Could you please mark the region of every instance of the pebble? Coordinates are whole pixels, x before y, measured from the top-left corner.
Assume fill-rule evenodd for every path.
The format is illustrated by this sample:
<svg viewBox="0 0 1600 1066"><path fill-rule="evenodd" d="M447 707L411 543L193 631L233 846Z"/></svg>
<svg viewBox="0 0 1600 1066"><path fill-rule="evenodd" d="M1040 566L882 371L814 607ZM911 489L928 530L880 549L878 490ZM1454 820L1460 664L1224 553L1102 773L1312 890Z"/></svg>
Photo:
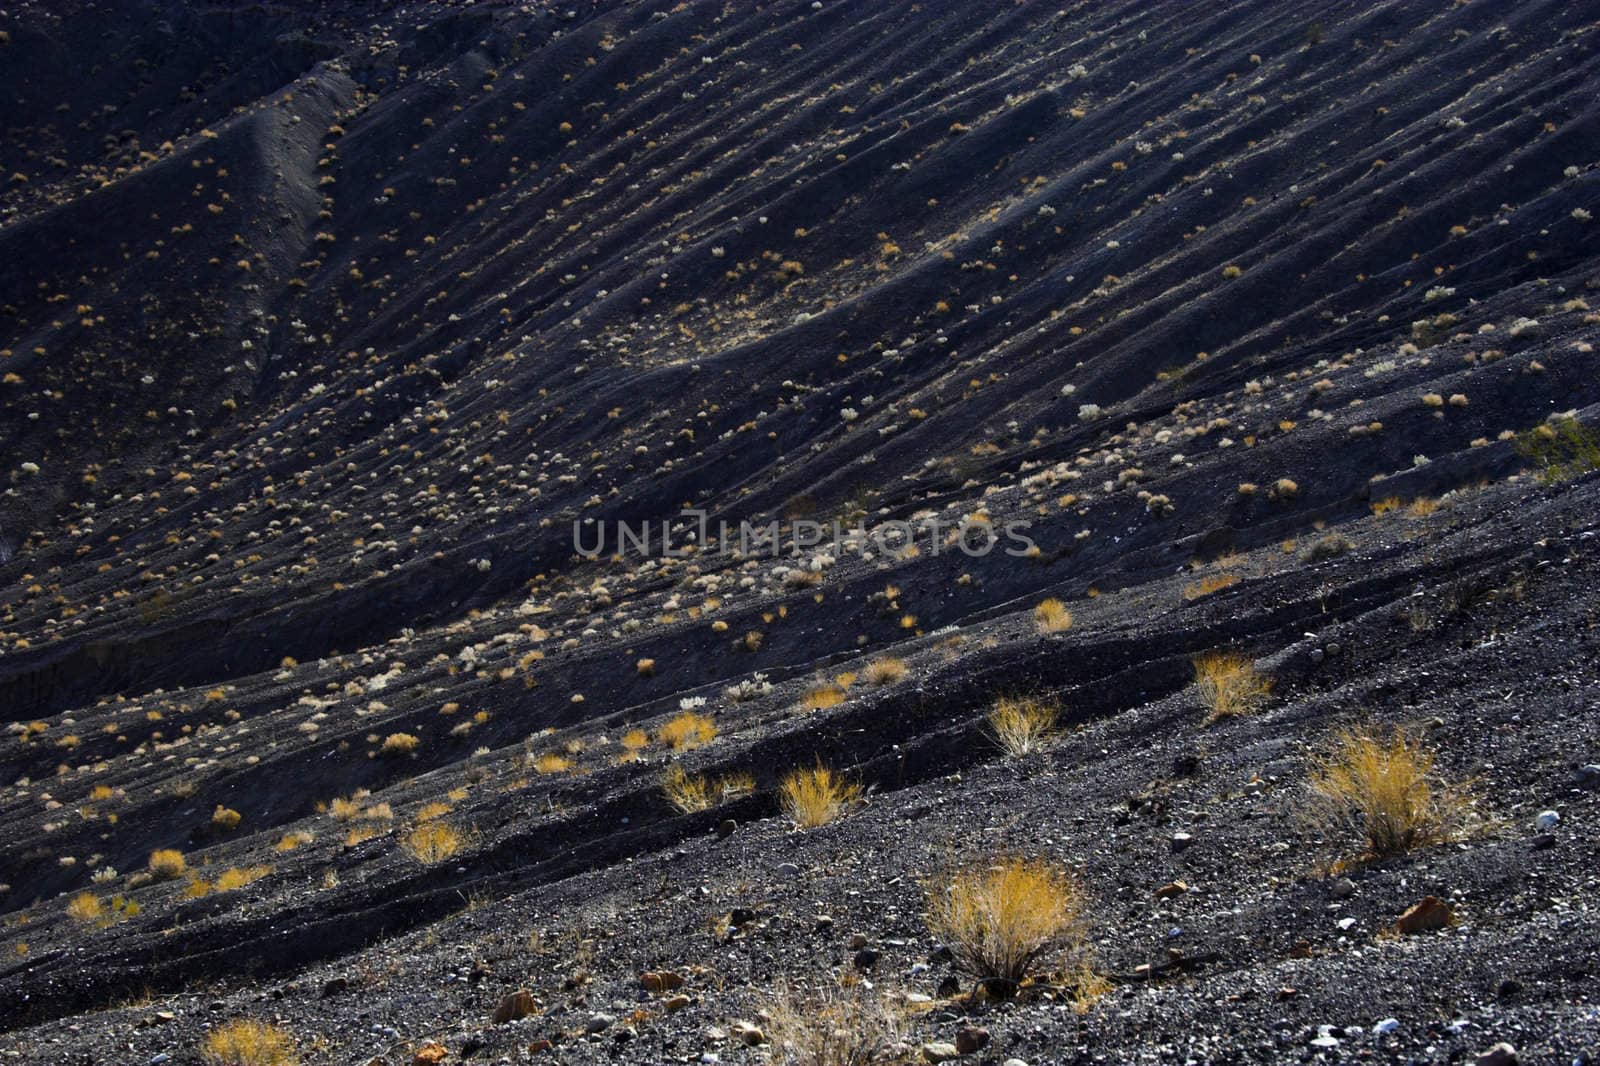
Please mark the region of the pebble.
<svg viewBox="0 0 1600 1066"><path fill-rule="evenodd" d="M1356 892L1357 885L1349 878L1340 878L1332 884L1331 892L1334 897L1340 899L1348 898Z"/></svg>
<svg viewBox="0 0 1600 1066"><path fill-rule="evenodd" d="M732 819L724 819L717 827L717 835L718 839L725 839L732 835L737 829L737 822Z"/></svg>
<svg viewBox="0 0 1600 1066"><path fill-rule="evenodd" d="M614 1016L603 1013L595 1013L590 1016L585 1025L585 1032L592 1034L603 1032L611 1026L616 1020Z"/></svg>
<svg viewBox="0 0 1600 1066"><path fill-rule="evenodd" d="M1554 810L1546 810L1539 813L1535 819L1535 823L1538 828L1542 830L1548 830L1553 828L1560 823L1561 818L1558 812Z"/></svg>
<svg viewBox="0 0 1600 1066"><path fill-rule="evenodd" d="M1374 1032L1381 1035L1393 1032L1399 1029L1401 1024L1398 1019L1391 1017L1379 1021L1374 1027Z"/></svg>
<svg viewBox="0 0 1600 1066"><path fill-rule="evenodd" d="M790 878L797 877L801 871L797 864L789 862L785 862L776 867L776 873L781 877Z"/></svg>
<svg viewBox="0 0 1600 1066"><path fill-rule="evenodd" d="M1175 852L1180 852L1188 848L1193 843L1193 836L1185 832L1174 833L1171 839L1171 850Z"/></svg>
<svg viewBox="0 0 1600 1066"><path fill-rule="evenodd" d="M986 1029L976 1026L963 1026L955 1035L954 1045L959 1053L963 1055L971 1054L985 1047L990 1042L990 1033Z"/></svg>
<svg viewBox="0 0 1600 1066"><path fill-rule="evenodd" d="M851 936L849 940L849 949L853 951L858 951L867 947L869 941L865 934L857 933Z"/></svg>
<svg viewBox="0 0 1600 1066"><path fill-rule="evenodd" d="M1582 788L1595 789L1600 788L1600 764L1587 764L1578 768L1574 775L1576 783Z"/></svg>
<svg viewBox="0 0 1600 1066"><path fill-rule="evenodd" d="M1474 1061L1475 1066L1517 1066L1519 1061L1516 1050L1511 1044L1504 1042L1496 1044L1484 1052L1478 1055Z"/></svg>
<svg viewBox="0 0 1600 1066"><path fill-rule="evenodd" d="M1029 1066L1029 1064L1024 1060L1017 1058L1006 1059L1002 1066Z"/></svg>
<svg viewBox="0 0 1600 1066"><path fill-rule="evenodd" d="M960 1052L953 1043L944 1042L924 1043L921 1049L922 1058L929 1063L940 1063L960 1057Z"/></svg>
<svg viewBox="0 0 1600 1066"><path fill-rule="evenodd" d="M757 1026L745 1021L735 1021L730 1028L734 1037L747 1046L754 1047L766 1043L767 1038L763 1031Z"/></svg>

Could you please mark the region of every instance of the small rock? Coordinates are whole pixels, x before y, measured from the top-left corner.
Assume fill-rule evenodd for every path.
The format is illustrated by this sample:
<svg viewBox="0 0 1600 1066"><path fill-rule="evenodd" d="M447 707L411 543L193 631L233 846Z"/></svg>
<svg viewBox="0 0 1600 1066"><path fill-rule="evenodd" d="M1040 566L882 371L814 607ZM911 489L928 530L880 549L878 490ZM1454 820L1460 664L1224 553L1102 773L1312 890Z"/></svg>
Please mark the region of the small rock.
<svg viewBox="0 0 1600 1066"><path fill-rule="evenodd" d="M834 925L834 920L831 916L825 915L819 915L816 920L815 928L819 932L830 932Z"/></svg>
<svg viewBox="0 0 1600 1066"><path fill-rule="evenodd" d="M719 1043L726 1040L728 1036L727 1032L721 1028L713 1025L714 1026L707 1026L702 1032L702 1037L705 1042L710 1043Z"/></svg>
<svg viewBox="0 0 1600 1066"><path fill-rule="evenodd" d="M637 1030L633 1026L625 1025L619 1027L613 1031L613 1040L620 1044L629 1042L637 1038L638 1034Z"/></svg>
<svg viewBox="0 0 1600 1066"><path fill-rule="evenodd" d="M672 971L648 971L641 974L640 980L643 987L649 992L656 993L676 990L682 987L685 982L682 976Z"/></svg>
<svg viewBox="0 0 1600 1066"><path fill-rule="evenodd" d="M922 1059L929 1063L940 1063L960 1057L960 1053L955 1044L946 1042L923 1043L921 1050Z"/></svg>
<svg viewBox="0 0 1600 1066"><path fill-rule="evenodd" d="M733 1022L730 1028L733 1037L747 1046L754 1047L766 1043L767 1039L762 1029L752 1023L740 1020Z"/></svg>
<svg viewBox="0 0 1600 1066"><path fill-rule="evenodd" d="M716 833L718 839L726 839L732 835L737 829L737 822L733 819L725 819L719 823Z"/></svg>
<svg viewBox="0 0 1600 1066"><path fill-rule="evenodd" d="M798 876L800 872L800 868L796 863L786 862L776 866L776 872L780 877L789 878L793 878Z"/></svg>
<svg viewBox="0 0 1600 1066"><path fill-rule="evenodd" d="M1338 899L1348 898L1356 892L1356 885L1350 878L1340 878L1334 882L1331 888L1331 894Z"/></svg>
<svg viewBox="0 0 1600 1066"><path fill-rule="evenodd" d="M1529 843L1531 850L1547 850L1554 847L1557 842L1557 838L1555 834L1546 832L1537 834L1530 838Z"/></svg>
<svg viewBox="0 0 1600 1066"><path fill-rule="evenodd" d="M663 1009L668 1013L673 1013L689 1006L693 1000L687 995L679 994L670 997L662 1002Z"/></svg>
<svg viewBox="0 0 1600 1066"><path fill-rule="evenodd" d="M1554 810L1546 810L1541 812L1536 816L1535 823L1536 827L1541 830L1547 830L1552 829L1560 823L1560 814Z"/></svg>
<svg viewBox="0 0 1600 1066"><path fill-rule="evenodd" d="M1574 775L1576 784L1580 787L1588 789L1600 789L1600 764L1587 764L1578 768Z"/></svg>
<svg viewBox="0 0 1600 1066"><path fill-rule="evenodd" d="M1454 917L1452 909L1436 896L1429 895L1425 897L1402 914L1396 923L1396 930L1403 934L1412 935L1422 932L1440 929L1450 924Z"/></svg>
<svg viewBox="0 0 1600 1066"><path fill-rule="evenodd" d="M537 1053L552 1050L554 1046L551 1040L545 1038L541 1038L531 1042L528 1046L527 1050L531 1053Z"/></svg>
<svg viewBox="0 0 1600 1066"><path fill-rule="evenodd" d="M1310 661L1315 665L1321 664L1325 658L1325 651L1321 648L1312 648L1309 654Z"/></svg>
<svg viewBox="0 0 1600 1066"><path fill-rule="evenodd" d="M986 1029L976 1026L963 1026L955 1035L954 1044L958 1052L962 1055L971 1054L984 1048L991 1041L990 1033Z"/></svg>
<svg viewBox="0 0 1600 1066"><path fill-rule="evenodd" d="M859 969L869 969L875 966L880 957L880 952L871 948L864 948L856 952L852 963Z"/></svg>
<svg viewBox="0 0 1600 1066"><path fill-rule="evenodd" d="M1505 1042L1500 1042L1478 1055L1474 1061L1475 1066L1517 1066L1519 1060L1515 1047Z"/></svg>
<svg viewBox="0 0 1600 1066"><path fill-rule="evenodd" d="M1299 993L1296 988L1287 986L1279 988L1274 997L1280 1001L1285 1001L1297 997Z"/></svg>
<svg viewBox="0 0 1600 1066"><path fill-rule="evenodd" d="M590 1016L585 1025L585 1031L590 1034L602 1033L615 1023L615 1017L604 1013L595 1013Z"/></svg>
<svg viewBox="0 0 1600 1066"><path fill-rule="evenodd" d="M1193 836L1185 832L1179 832L1172 835L1170 845L1172 852L1180 852L1185 850L1193 843Z"/></svg>
<svg viewBox="0 0 1600 1066"><path fill-rule="evenodd" d="M857 951L867 947L869 940L864 934L858 933L852 935L849 940L849 949L853 951Z"/></svg>
<svg viewBox="0 0 1600 1066"><path fill-rule="evenodd" d="M1382 1035L1390 1033L1399 1029L1401 1024L1398 1019L1391 1017L1379 1021L1374 1027L1374 1033Z"/></svg>
<svg viewBox="0 0 1600 1066"><path fill-rule="evenodd" d="M502 997L491 1015L491 1023L498 1025L521 1019L537 1013L540 1006L528 990L520 989Z"/></svg>
<svg viewBox="0 0 1600 1066"><path fill-rule="evenodd" d="M148 1060L149 1066L159 1066L170 1061L172 1057L166 1053L158 1053Z"/></svg>
<svg viewBox="0 0 1600 1066"><path fill-rule="evenodd" d="M1164 900L1185 894L1189 891L1189 886L1181 880L1176 880L1160 886L1155 893L1155 899Z"/></svg>
<svg viewBox="0 0 1600 1066"><path fill-rule="evenodd" d="M1029 1066L1029 1064L1024 1060L1017 1058L1012 1058L1005 1061L1001 1066Z"/></svg>
<svg viewBox="0 0 1600 1066"><path fill-rule="evenodd" d="M1496 993L1497 998L1504 1000L1512 998L1519 994L1523 989L1522 983L1514 978L1508 978L1501 981L1497 986Z"/></svg>
<svg viewBox="0 0 1600 1066"><path fill-rule="evenodd" d="M432 1041L426 1041L419 1046L415 1052L412 1061L412 1066L436 1066L445 1059L448 1053L446 1048L442 1045Z"/></svg>
<svg viewBox="0 0 1600 1066"><path fill-rule="evenodd" d="M342 975L328 979L322 986L321 992L322 998L328 998L346 991L348 987L348 979Z"/></svg>

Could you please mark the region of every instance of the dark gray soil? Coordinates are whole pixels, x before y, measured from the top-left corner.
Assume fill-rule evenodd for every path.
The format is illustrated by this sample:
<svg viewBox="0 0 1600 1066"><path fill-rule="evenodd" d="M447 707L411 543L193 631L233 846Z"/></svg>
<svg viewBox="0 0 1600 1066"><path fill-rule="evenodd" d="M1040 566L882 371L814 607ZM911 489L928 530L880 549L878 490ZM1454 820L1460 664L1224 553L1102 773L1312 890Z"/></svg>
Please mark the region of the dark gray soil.
<svg viewBox="0 0 1600 1066"><path fill-rule="evenodd" d="M0 1001L0 1063L196 1064L207 1029L239 1017L281 1024L308 1063L406 1064L435 1042L451 1062L783 1062L783 1048L744 1046L734 1023L764 1020L779 981L815 986L851 973L907 1007L904 1061L979 1025L991 1039L963 1063L1471 1061L1503 1040L1526 1062L1586 1062L1600 1041L1600 673L1600 356L1600 5L1588 3L801 2L239 3L71 0L0 9ZM1103 996L1077 1010L1049 976L1004 1003L972 997L923 915L930 877L1001 855L1051 858L1082 877ZM1436 753L1439 778L1469 782L1481 816L1463 837L1380 861L1308 817L1308 771L1340 728L1407 726ZM738 554L722 543L671 559L616 555L615 523L670 522L689 544L688 507L732 524L800 517L916 538ZM1216 648L1246 654L1274 685L1257 713L1208 724L1190 660ZM778 781L820 761L863 785L866 800L833 825L798 832L778 809ZM1063 727L1042 753L1012 759L989 736L985 715L1007 693L1058 698ZM681 814L660 789L670 767L754 777L755 791ZM698 749L625 748L701 697L718 736ZM969 555L947 540L960 527L1024 523L1036 553ZM907 675L806 711L808 689L892 655ZM429 819L460 834L459 852L426 864L402 846ZM1395 919L1430 894L1450 905L1452 925L1406 936ZM500 997L525 988L539 1004L532 1017L491 1024ZM1048 596L1072 609L1071 629L1041 634L1033 610ZM640 983L660 969L684 976L684 1006ZM152 882L150 854L184 852L186 875ZM574 526L610 537L598 560L574 552ZM219 891L222 873L259 867L257 880Z"/></svg>

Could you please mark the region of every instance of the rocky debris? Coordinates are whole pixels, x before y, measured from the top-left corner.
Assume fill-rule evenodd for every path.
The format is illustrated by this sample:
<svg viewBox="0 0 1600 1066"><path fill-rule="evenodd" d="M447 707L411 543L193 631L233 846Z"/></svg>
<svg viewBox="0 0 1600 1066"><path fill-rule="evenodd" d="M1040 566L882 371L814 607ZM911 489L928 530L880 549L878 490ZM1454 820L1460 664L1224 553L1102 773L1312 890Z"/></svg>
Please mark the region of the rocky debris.
<svg viewBox="0 0 1600 1066"><path fill-rule="evenodd" d="M503 1024L531 1016L539 1012L539 1004L527 989L519 989L502 997L491 1014L491 1024Z"/></svg>
<svg viewBox="0 0 1600 1066"><path fill-rule="evenodd" d="M640 975L640 983L647 992L656 993L674 991L682 987L686 983L682 975L672 971L646 971Z"/></svg>
<svg viewBox="0 0 1600 1066"><path fill-rule="evenodd" d="M964 1026L955 1033L954 1045L960 1055L972 1054L984 1048L989 1044L991 1037L987 1029L976 1026Z"/></svg>
<svg viewBox="0 0 1600 1066"><path fill-rule="evenodd" d="M585 1023L584 1030L587 1034L593 1035L605 1032L615 1024L616 1020L615 1016L602 1012L597 1012L590 1015Z"/></svg>
<svg viewBox="0 0 1600 1066"><path fill-rule="evenodd" d="M1515 1047L1507 1042L1499 1042L1475 1057L1473 1066L1518 1066L1519 1058Z"/></svg>
<svg viewBox="0 0 1600 1066"><path fill-rule="evenodd" d="M448 1055L448 1051L443 1045L433 1041L427 1041L418 1046L413 1055L410 1066L438 1066Z"/></svg>
<svg viewBox="0 0 1600 1066"><path fill-rule="evenodd" d="M1159 887L1155 893L1155 899L1160 900L1166 900L1183 895L1189 891L1189 886L1181 880L1175 880Z"/></svg>
<svg viewBox="0 0 1600 1066"><path fill-rule="evenodd" d="M1395 929L1402 934L1411 935L1443 928L1451 924L1454 919L1454 913L1451 907L1436 896L1429 895L1406 910L1395 922Z"/></svg>
<svg viewBox="0 0 1600 1066"><path fill-rule="evenodd" d="M753 1047L764 1045L768 1041L765 1032L758 1026L753 1023L742 1020L736 1020L729 1027L729 1031L733 1038L746 1046Z"/></svg>
<svg viewBox="0 0 1600 1066"><path fill-rule="evenodd" d="M1588 789L1600 789L1600 764L1586 764L1579 767L1574 774L1575 783L1581 788Z"/></svg>
<svg viewBox="0 0 1600 1066"><path fill-rule="evenodd" d="M954 1043L944 1042L930 1042L922 1044L921 1051L922 1058L926 1063L936 1064L959 1058L962 1054Z"/></svg>

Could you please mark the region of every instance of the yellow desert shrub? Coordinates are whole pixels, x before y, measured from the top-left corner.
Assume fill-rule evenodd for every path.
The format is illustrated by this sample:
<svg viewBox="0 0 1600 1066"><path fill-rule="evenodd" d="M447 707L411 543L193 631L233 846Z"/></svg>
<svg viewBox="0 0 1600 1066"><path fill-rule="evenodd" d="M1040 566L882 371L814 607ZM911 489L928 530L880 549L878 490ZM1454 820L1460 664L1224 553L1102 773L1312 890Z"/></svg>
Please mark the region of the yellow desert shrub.
<svg viewBox="0 0 1600 1066"><path fill-rule="evenodd" d="M402 840L402 848L414 858L425 864L433 864L449 858L460 850L464 842L462 834L446 822L435 820L416 825Z"/></svg>
<svg viewBox="0 0 1600 1066"><path fill-rule="evenodd" d="M997 743L1012 757L1022 757L1038 751L1046 740L1054 734L1060 707L1052 701L1030 696L1000 698L990 711L987 720L990 733Z"/></svg>
<svg viewBox="0 0 1600 1066"><path fill-rule="evenodd" d="M1034 612L1034 619L1039 632L1046 634L1060 632L1070 629L1073 623L1073 616L1061 600L1052 597L1046 599L1037 605Z"/></svg>
<svg viewBox="0 0 1600 1066"><path fill-rule="evenodd" d="M1475 815L1475 802L1467 786L1449 783L1435 772L1435 753L1415 734L1399 727L1385 734L1365 727L1337 731L1327 751L1315 758L1310 779L1310 820L1324 831L1353 834L1363 841L1366 855L1383 858L1456 838Z"/></svg>
<svg viewBox="0 0 1600 1066"><path fill-rule="evenodd" d="M201 1059L211 1066L296 1066L300 1061L294 1040L288 1032L276 1026L249 1019L238 1019L219 1026L208 1033L201 1047Z"/></svg>
<svg viewBox="0 0 1600 1066"><path fill-rule="evenodd" d="M1208 712L1208 721L1246 714L1258 709L1265 701L1270 692L1272 681L1258 672L1250 659L1234 653L1214 651L1195 656L1192 661L1197 691Z"/></svg>
<svg viewBox="0 0 1600 1066"><path fill-rule="evenodd" d="M797 828L812 828L828 824L840 818L862 795L861 786L847 781L830 769L819 764L815 768L793 771L780 782L779 794L780 806Z"/></svg>
<svg viewBox="0 0 1600 1066"><path fill-rule="evenodd" d="M683 712L664 723L657 731L657 741L675 750L686 750L707 744L717 736L717 728L713 720L708 716L691 712Z"/></svg>
<svg viewBox="0 0 1600 1066"><path fill-rule="evenodd" d="M927 918L930 929L954 952L957 963L993 994L1010 995L1036 962L1045 952L1058 951L1071 957L1069 969L1083 969L1087 959L1086 893L1076 878L1048 861L1004 857L998 861L967 866L929 885Z"/></svg>

